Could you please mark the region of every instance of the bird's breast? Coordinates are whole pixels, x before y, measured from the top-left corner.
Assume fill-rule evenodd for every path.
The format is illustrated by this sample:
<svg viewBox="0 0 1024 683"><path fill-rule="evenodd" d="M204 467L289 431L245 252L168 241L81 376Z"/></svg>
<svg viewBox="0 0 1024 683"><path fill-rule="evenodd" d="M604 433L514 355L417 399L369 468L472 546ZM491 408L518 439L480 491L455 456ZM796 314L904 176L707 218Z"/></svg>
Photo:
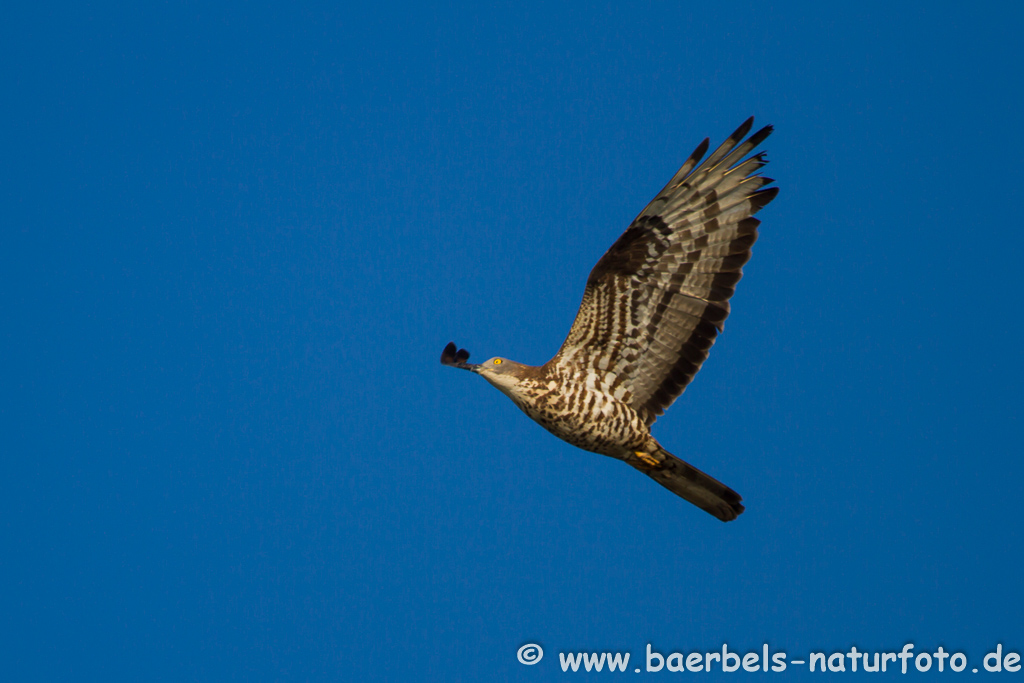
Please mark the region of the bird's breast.
<svg viewBox="0 0 1024 683"><path fill-rule="evenodd" d="M530 417L556 436L582 449L620 458L624 453L640 448L649 435L649 430L633 408L615 397L589 375L578 378L559 378L540 381L532 380L521 382L514 392L508 393L514 403Z"/></svg>

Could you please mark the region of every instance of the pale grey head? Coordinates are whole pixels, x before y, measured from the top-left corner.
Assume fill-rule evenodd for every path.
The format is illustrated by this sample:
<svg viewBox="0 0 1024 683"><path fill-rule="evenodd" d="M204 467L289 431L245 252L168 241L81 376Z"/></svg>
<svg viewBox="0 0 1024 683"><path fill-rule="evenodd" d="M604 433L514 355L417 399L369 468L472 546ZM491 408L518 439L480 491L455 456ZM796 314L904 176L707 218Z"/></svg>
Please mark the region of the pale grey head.
<svg viewBox="0 0 1024 683"><path fill-rule="evenodd" d="M467 370L477 373L504 393L509 394L514 393L521 380L525 378L529 371L537 369L502 357L494 357L480 364L467 363L470 353L464 349L458 349L454 343L449 343L442 352L441 361L443 365Z"/></svg>

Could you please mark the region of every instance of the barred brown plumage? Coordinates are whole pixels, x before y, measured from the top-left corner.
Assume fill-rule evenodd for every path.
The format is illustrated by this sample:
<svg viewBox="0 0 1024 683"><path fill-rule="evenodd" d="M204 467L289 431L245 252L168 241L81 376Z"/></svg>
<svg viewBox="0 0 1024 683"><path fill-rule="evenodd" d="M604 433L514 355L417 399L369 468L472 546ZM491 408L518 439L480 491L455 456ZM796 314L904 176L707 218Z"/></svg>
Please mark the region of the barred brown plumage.
<svg viewBox="0 0 1024 683"><path fill-rule="evenodd" d="M623 460L677 494L725 522L736 518L744 509L738 493L669 453L650 435L650 425L674 402L699 370L729 314L729 301L750 255L760 221L752 216L775 197L779 189L764 187L774 181L757 173L768 162L763 152L748 156L773 130L767 125L744 141L753 124L752 116L702 163L709 141L705 139L666 185L596 264L588 278L580 309L562 347L548 363L535 368L497 357L479 365L468 363L469 353L450 342L441 355L442 364L475 371L511 398L520 409L558 437L583 449Z"/></svg>

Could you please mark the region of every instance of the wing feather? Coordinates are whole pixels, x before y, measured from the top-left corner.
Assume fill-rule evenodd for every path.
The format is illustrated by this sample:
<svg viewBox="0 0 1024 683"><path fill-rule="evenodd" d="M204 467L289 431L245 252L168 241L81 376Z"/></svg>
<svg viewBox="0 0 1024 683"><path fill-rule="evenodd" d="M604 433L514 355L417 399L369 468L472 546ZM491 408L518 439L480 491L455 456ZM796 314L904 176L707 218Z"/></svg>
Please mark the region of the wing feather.
<svg viewBox="0 0 1024 683"><path fill-rule="evenodd" d="M650 424L679 396L703 364L729 313L729 301L750 257L760 221L752 216L776 196L778 188L765 186L775 181L757 173L768 163L764 153L748 155L773 132L769 125L746 138L754 123L751 116L701 164L710 142L705 138L668 183L596 264L589 276L581 306L565 342L550 363L597 370Z"/></svg>

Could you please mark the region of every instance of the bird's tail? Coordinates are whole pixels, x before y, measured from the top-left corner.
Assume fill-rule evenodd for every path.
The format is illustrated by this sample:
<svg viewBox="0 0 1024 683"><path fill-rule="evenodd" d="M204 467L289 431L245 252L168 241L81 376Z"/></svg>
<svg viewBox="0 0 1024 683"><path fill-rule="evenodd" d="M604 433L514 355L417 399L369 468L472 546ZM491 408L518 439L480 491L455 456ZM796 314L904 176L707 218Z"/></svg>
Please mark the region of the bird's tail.
<svg viewBox="0 0 1024 683"><path fill-rule="evenodd" d="M744 510L741 496L732 489L675 456L659 446L657 452L646 454L648 458L628 460L629 464L649 476L667 489L721 520L728 521L736 519ZM649 458L657 462L657 466L644 461Z"/></svg>

